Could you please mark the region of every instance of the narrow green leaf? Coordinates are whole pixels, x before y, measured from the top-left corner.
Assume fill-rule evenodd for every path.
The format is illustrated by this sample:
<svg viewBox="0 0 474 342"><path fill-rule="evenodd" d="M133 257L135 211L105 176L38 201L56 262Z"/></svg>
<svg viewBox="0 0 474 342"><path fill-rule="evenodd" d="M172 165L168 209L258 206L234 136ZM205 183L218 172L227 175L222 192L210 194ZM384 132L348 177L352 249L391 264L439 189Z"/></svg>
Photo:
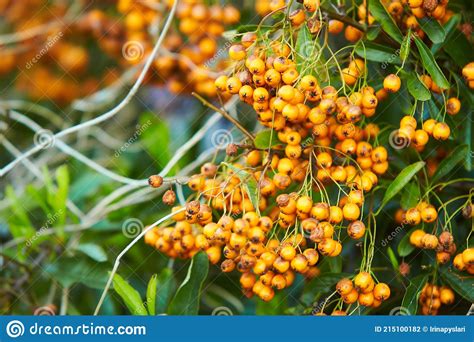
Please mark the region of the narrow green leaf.
<svg viewBox="0 0 474 342"><path fill-rule="evenodd" d="M5 197L10 201L11 205L9 206L16 220L15 221L18 225L22 225L29 229L32 232L34 232L32 225L27 212L23 206L23 205L19 199L16 195L14 190L12 186L7 185L5 192ZM16 237L18 236L13 235Z"/></svg>
<svg viewBox="0 0 474 342"><path fill-rule="evenodd" d="M388 187L384 195L381 206L379 210L385 206L388 202L404 188L416 174L419 171L425 166L425 162L419 161L404 168Z"/></svg>
<svg viewBox="0 0 474 342"><path fill-rule="evenodd" d="M444 26L444 29L446 33L446 39L442 42L437 44L433 44L431 48L431 52L432 52L434 56L439 50L443 48L446 42L452 39L453 35L457 35L459 31L458 32L457 27L461 20L461 15L459 14L454 14L450 19Z"/></svg>
<svg viewBox="0 0 474 342"><path fill-rule="evenodd" d="M458 28L462 19L461 14L454 14L451 18L444 26L445 30L447 33L445 40L441 43L435 44L430 48L434 56L442 49L448 54L457 65L457 66L461 68L474 59L474 47L465 36Z"/></svg>
<svg viewBox="0 0 474 342"><path fill-rule="evenodd" d="M303 292L301 299L306 305L310 305L315 299L318 295L334 291L336 283L343 278L352 276L348 273L336 272L325 272L320 275L312 279L306 283Z"/></svg>
<svg viewBox="0 0 474 342"><path fill-rule="evenodd" d="M462 99L463 99L462 106L463 110L466 114L465 129L464 138L464 142L468 147L468 151L474 151L474 138L473 134L474 118L474 95L468 87L463 79L459 76L454 73L452 74L455 79ZM471 171L472 167L473 153L466 153L465 155L464 164L467 171Z"/></svg>
<svg viewBox="0 0 474 342"><path fill-rule="evenodd" d="M430 99L431 97L431 93L422 81L420 80L418 75L414 72L411 72L406 75L407 82L407 86L410 93L414 98L420 101L426 101Z"/></svg>
<svg viewBox="0 0 474 342"><path fill-rule="evenodd" d="M444 28L440 25L438 21L433 18L428 17L424 17L422 18L417 20L420 25L422 29L427 35L433 43L440 43L444 41L446 37L446 32Z"/></svg>
<svg viewBox="0 0 474 342"><path fill-rule="evenodd" d="M246 190L250 200L257 213L259 213L259 206L258 189L258 185L256 180L254 176L246 171L236 167L234 165L226 163L222 163L231 169L239 178L245 190Z"/></svg>
<svg viewBox="0 0 474 342"><path fill-rule="evenodd" d="M408 58L410 51L411 44L412 38L411 33L411 29L409 29L406 36L405 36L400 48L400 58L403 62L404 61Z"/></svg>
<svg viewBox="0 0 474 342"><path fill-rule="evenodd" d="M306 24L299 29L297 37L296 46L296 64L298 72L301 72L304 68L304 67L308 62L316 50L316 41L314 41L310 31Z"/></svg>
<svg viewBox="0 0 474 342"><path fill-rule="evenodd" d="M410 242L410 237L411 233L417 229L419 227L415 227L410 230L411 231L406 232L406 233L400 241L397 247L397 251L400 257L405 257L411 253L415 250L415 248Z"/></svg>
<svg viewBox="0 0 474 342"><path fill-rule="evenodd" d="M164 313L166 312L173 293L175 292L177 286L172 269L168 268L164 268L160 273L157 280L158 284L157 292L157 296L156 313Z"/></svg>
<svg viewBox="0 0 474 342"><path fill-rule="evenodd" d="M156 315L156 301L157 287L158 281L157 274L154 274L150 279L150 280L147 287L146 298L148 313L151 315Z"/></svg>
<svg viewBox="0 0 474 342"><path fill-rule="evenodd" d="M55 213L52 215L56 217L55 225L60 228L63 228L66 220L66 213L67 215L66 205L68 197L70 180L69 173L68 169L66 165L61 165L56 171L55 176L56 174L57 189L55 195L55 199L52 205L55 209ZM59 231L62 232L62 229Z"/></svg>
<svg viewBox="0 0 474 342"><path fill-rule="evenodd" d="M270 129L266 129L268 130L263 130L256 134L254 142L255 147L261 149L266 149L270 147L273 147L281 143L278 139L277 134L278 133Z"/></svg>
<svg viewBox="0 0 474 342"><path fill-rule="evenodd" d="M132 315L147 315L147 311L137 290L136 290L126 281L119 275L115 273L113 280L113 285L114 289L119 295L122 299Z"/></svg>
<svg viewBox="0 0 474 342"><path fill-rule="evenodd" d="M411 315L416 315L418 308L418 301L421 291L423 287L427 281L428 275L422 274L411 279L410 284L407 288L404 296L402 302L402 307L405 312Z"/></svg>
<svg viewBox="0 0 474 342"><path fill-rule="evenodd" d="M41 189L36 188L36 186L32 184L28 184L26 188L26 191L35 202L38 206L40 206L43 211L45 215L51 214L51 210L47 203L46 202L46 192Z"/></svg>
<svg viewBox="0 0 474 342"><path fill-rule="evenodd" d="M194 256L191 262L185 279L178 289L168 308L168 314L173 315L197 315L199 310L200 298L202 286L207 276L209 268L209 261L207 256L204 252L200 252Z"/></svg>
<svg viewBox="0 0 474 342"><path fill-rule="evenodd" d="M427 71L430 75L434 81L440 88L445 89L449 88L450 85L440 68L431 52L422 40L415 36L414 39L421 57L422 62L423 66Z"/></svg>
<svg viewBox="0 0 474 342"><path fill-rule="evenodd" d="M420 199L420 192L419 187L416 183L412 182L411 182L403 189L400 203L402 208L405 210L409 210L408 209L416 206Z"/></svg>
<svg viewBox="0 0 474 342"><path fill-rule="evenodd" d="M391 247L388 247L387 249L387 253L391 262L393 268L397 273L399 270L399 264L395 254Z"/></svg>
<svg viewBox="0 0 474 342"><path fill-rule="evenodd" d="M146 112L140 116L140 125L137 125L134 134L129 138L128 142L115 152L117 156L128 151L133 143L139 140L157 163L160 167L164 167L171 156L169 149L170 133L167 123L159 118L155 113L150 112Z"/></svg>
<svg viewBox="0 0 474 342"><path fill-rule="evenodd" d="M331 272L338 273L342 272L342 266L343 268L342 262L342 258L340 255L336 257L331 257L327 259L328 265L329 263L329 268Z"/></svg>
<svg viewBox="0 0 474 342"><path fill-rule="evenodd" d="M403 35L397 25L394 21L392 16L389 14L387 10L381 2L380 0L369 0L369 6L370 12L378 23L382 26L383 30L392 38L399 43L401 43L403 39Z"/></svg>
<svg viewBox="0 0 474 342"><path fill-rule="evenodd" d="M88 256L92 259L98 262L103 262L107 260L107 255L104 250L101 246L93 243L84 243L77 246L76 249L77 250L83 253Z"/></svg>
<svg viewBox="0 0 474 342"><path fill-rule="evenodd" d="M360 56L365 58L371 61L382 63L386 66L390 64L401 64L400 58L395 50L390 48L383 45L378 44L370 42L363 41L359 41L355 48L355 52Z"/></svg>
<svg viewBox="0 0 474 342"><path fill-rule="evenodd" d="M448 156L441 161L433 176L431 180L432 184L436 184L436 182L440 180L445 176L449 174L464 158L466 154L470 152L467 145L461 145L455 148Z"/></svg>
<svg viewBox="0 0 474 342"><path fill-rule="evenodd" d="M90 288L97 289L103 289L106 284L107 274L109 267L108 263L97 263L85 257L80 258L79 255L75 257L62 257L52 263L47 265L45 269L45 273L50 275L54 279L60 283L64 287L69 287L74 284L80 283Z"/></svg>
<svg viewBox="0 0 474 342"><path fill-rule="evenodd" d="M367 28L366 37L369 41L372 41L376 39L381 31L381 26L378 24L374 25L372 25Z"/></svg>
<svg viewBox="0 0 474 342"><path fill-rule="evenodd" d="M474 302L474 276L466 274L468 273L461 274L449 268L440 268L440 274L443 280L457 293L470 302Z"/></svg>

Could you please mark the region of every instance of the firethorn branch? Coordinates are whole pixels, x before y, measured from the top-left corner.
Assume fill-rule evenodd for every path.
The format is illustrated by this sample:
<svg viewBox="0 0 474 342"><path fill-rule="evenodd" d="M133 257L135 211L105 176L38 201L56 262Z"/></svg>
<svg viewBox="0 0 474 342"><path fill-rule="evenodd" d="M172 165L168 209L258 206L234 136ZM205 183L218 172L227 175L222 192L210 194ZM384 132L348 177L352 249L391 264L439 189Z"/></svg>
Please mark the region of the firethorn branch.
<svg viewBox="0 0 474 342"><path fill-rule="evenodd" d="M44 176L41 172L37 166L28 159L24 159L22 162L32 173L35 177L44 182ZM1 140L2 144L13 156L18 157L21 153L17 148L4 137L2 137ZM80 219L84 218L84 213L68 198L66 204L68 209Z"/></svg>
<svg viewBox="0 0 474 342"><path fill-rule="evenodd" d="M138 91L164 39L171 24L179 1L175 1L162 30L162 31L139 76L134 84L123 100L115 107L109 111L91 120L68 128L53 135L52 139L58 140L70 134L81 130L88 127L93 126L110 119L118 113L128 104ZM14 160L1 169L0 170L0 177L2 177L14 168L20 161L33 155L42 150L42 145L37 145Z"/></svg>
<svg viewBox="0 0 474 342"><path fill-rule="evenodd" d="M219 113L232 123L244 134L253 142L255 138L252 134L245 129L240 122L239 122L223 109L215 106L209 102L197 93L193 92L192 95L198 99L206 106L210 108Z"/></svg>
<svg viewBox="0 0 474 342"><path fill-rule="evenodd" d="M182 208L165 216L146 228L138 235L134 238L132 242L125 247L115 260L114 265L100 299L98 303L94 312L94 316L98 314L109 289L112 283L113 278L117 271L120 264L121 259L137 242L141 240L146 233L175 215L184 212L187 208Z"/></svg>

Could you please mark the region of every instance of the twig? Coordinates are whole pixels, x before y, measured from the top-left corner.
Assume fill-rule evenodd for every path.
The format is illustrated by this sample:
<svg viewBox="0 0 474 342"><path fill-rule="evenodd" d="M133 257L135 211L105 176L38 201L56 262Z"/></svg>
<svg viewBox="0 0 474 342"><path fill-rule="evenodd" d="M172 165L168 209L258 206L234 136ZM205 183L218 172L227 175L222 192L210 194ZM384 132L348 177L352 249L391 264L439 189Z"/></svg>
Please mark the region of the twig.
<svg viewBox="0 0 474 342"><path fill-rule="evenodd" d="M181 208L181 209L171 213L165 216L151 225L145 229L129 244L125 248L117 257L115 261L114 265L100 299L94 312L95 317L98 314L107 294L108 291L112 283L113 278L116 273L119 266L121 258L149 231L163 222L169 219L175 215L182 212L186 210L186 208ZM175 1L175 5L176 3L179 1Z"/></svg>
<svg viewBox="0 0 474 342"><path fill-rule="evenodd" d="M141 85L163 41L170 26L175 13L178 1L175 1L158 40L154 48L148 57L145 65L135 83L128 94L125 97L118 105L109 111L91 120L68 128L53 135L52 139L59 139L73 133L88 127L96 125L113 117L130 102L137 92ZM37 145L24 153L1 169L0 170L0 178L10 171L22 160L38 152L42 149L42 145Z"/></svg>
<svg viewBox="0 0 474 342"><path fill-rule="evenodd" d="M192 95L198 99L206 106L214 110L219 113L232 123L243 133L253 142L254 142L255 137L242 126L237 120L227 113L224 109L216 107L201 96L198 94L192 91Z"/></svg>
<svg viewBox="0 0 474 342"><path fill-rule="evenodd" d="M61 305L59 315L61 315L62 316L67 314L68 303L69 295L69 289L68 287L64 287L62 291L61 301Z"/></svg>
<svg viewBox="0 0 474 342"><path fill-rule="evenodd" d="M210 117L206 123L183 145L177 150L171 159L159 174L163 177L167 175L170 171L183 156L198 142L203 138L206 133L214 124L218 122L221 117L216 107L216 113ZM235 105L236 101L232 100L227 103L224 107L229 107Z"/></svg>
<svg viewBox="0 0 474 342"><path fill-rule="evenodd" d="M29 161L29 159L24 159L22 162L25 166L35 177L44 182L44 177L40 170L36 165ZM80 219L84 219L84 213L68 198L66 202L67 208L73 213ZM3 138L2 141L2 145L11 153L16 157L22 153L11 143L7 139Z"/></svg>

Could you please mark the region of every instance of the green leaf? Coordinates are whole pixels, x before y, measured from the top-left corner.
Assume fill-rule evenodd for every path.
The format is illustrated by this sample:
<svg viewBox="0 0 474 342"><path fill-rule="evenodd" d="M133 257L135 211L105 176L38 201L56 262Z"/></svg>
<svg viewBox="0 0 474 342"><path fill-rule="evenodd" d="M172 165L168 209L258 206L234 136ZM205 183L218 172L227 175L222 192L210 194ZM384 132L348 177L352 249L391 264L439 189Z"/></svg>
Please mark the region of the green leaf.
<svg viewBox="0 0 474 342"><path fill-rule="evenodd" d="M154 274L150 279L149 283L148 283L146 295L146 300L148 312L151 315L156 315L156 299L157 289L158 279L156 274Z"/></svg>
<svg viewBox="0 0 474 342"><path fill-rule="evenodd" d="M122 299L132 315L147 315L147 311L137 290L136 290L126 281L119 275L115 273L113 280L113 285L114 289L119 295Z"/></svg>
<svg viewBox="0 0 474 342"><path fill-rule="evenodd" d="M334 291L336 283L343 278L352 276L348 273L336 272L338 273L330 272L326 272L308 281L304 288L303 293L301 299L306 305L310 305L315 299L319 295L330 292Z"/></svg>
<svg viewBox="0 0 474 342"><path fill-rule="evenodd" d="M43 189L38 189L32 184L28 184L26 188L27 192L37 205L41 207L41 208L45 214L46 215L51 214L51 210L46 201L46 192L44 191L40 191Z"/></svg>
<svg viewBox="0 0 474 342"><path fill-rule="evenodd" d="M255 147L261 149L268 149L269 147L273 147L282 143L278 140L277 134L276 132L270 129L266 129L268 130L263 130L256 134L254 142Z"/></svg>
<svg viewBox="0 0 474 342"><path fill-rule="evenodd" d="M259 213L259 209L258 186L257 182L254 176L246 171L239 168L231 164L222 163L231 169L239 178L245 190L246 190L250 200L257 213Z"/></svg>
<svg viewBox="0 0 474 342"><path fill-rule="evenodd" d="M436 182L440 180L445 176L452 172L455 167L465 158L465 154L469 153L468 146L466 145L461 145L455 148L448 156L441 161L433 176L431 180L432 184L436 184Z"/></svg>
<svg viewBox="0 0 474 342"><path fill-rule="evenodd" d="M419 228L415 227L410 230L411 231L406 232L406 233L400 241L397 247L397 251L400 257L404 257L408 255L413 252L415 248L410 242L410 237L411 233L417 229Z"/></svg>
<svg viewBox="0 0 474 342"><path fill-rule="evenodd" d="M403 35L397 25L380 0L369 0L368 4L370 12L375 19L382 27L385 32L392 38L399 43L401 43L403 39Z"/></svg>
<svg viewBox="0 0 474 342"><path fill-rule="evenodd" d="M445 89L449 88L450 84L444 75L431 52L422 40L415 36L414 39L421 57L422 62L423 66L431 76L433 80L440 88Z"/></svg>
<svg viewBox="0 0 474 342"><path fill-rule="evenodd" d="M407 311L410 315L416 315L418 308L418 301L421 291L423 287L427 281L428 275L422 274L411 279L410 283L406 290L405 294L402 301L402 308Z"/></svg>
<svg viewBox="0 0 474 342"><path fill-rule="evenodd" d="M401 60L396 51L386 46L370 42L363 41L359 41L356 46L355 49L356 54L371 61L382 63L386 66L390 64L401 64Z"/></svg>
<svg viewBox="0 0 474 342"><path fill-rule="evenodd" d="M381 26L377 24L376 25L372 25L367 28L366 37L369 41L372 41L376 39L381 31Z"/></svg>
<svg viewBox="0 0 474 342"><path fill-rule="evenodd" d="M149 153L156 161L160 167L164 167L169 159L172 157L168 147L169 146L170 136L169 128L164 120L160 120L156 114L151 112L146 112L140 116L140 125L137 126L134 135L128 140L132 143L139 139ZM115 153L122 153L126 151L127 145L124 144L123 148ZM123 150L123 152L119 152Z"/></svg>
<svg viewBox="0 0 474 342"><path fill-rule="evenodd" d="M34 230L32 224L30 220L27 212L19 198L16 195L14 190L12 186L7 185L5 192L5 197L11 202L9 207L13 214L15 219L14 221L15 225L24 226L25 230L24 233L29 232L29 234L34 234ZM22 232L17 236L15 232L11 231L12 235L16 238L17 237L21 237Z"/></svg>
<svg viewBox="0 0 474 342"><path fill-rule="evenodd" d="M55 210L53 215L56 219L55 225L60 228L64 228L64 225L66 221L66 216L67 212L66 205L68 197L70 179L68 169L66 165L63 165L56 169L55 176L56 174L57 189L55 193L54 199L54 203L50 203ZM60 231L62 234L62 229Z"/></svg>
<svg viewBox="0 0 474 342"><path fill-rule="evenodd" d="M409 29L406 36L405 36L400 48L400 58L403 62L404 61L408 58L410 51L411 42L412 38L411 33L411 29Z"/></svg>
<svg viewBox="0 0 474 342"><path fill-rule="evenodd" d="M160 273L157 280L157 298L156 313L165 313L166 311L172 295L176 289L177 286L172 269L168 268L164 268Z"/></svg>
<svg viewBox="0 0 474 342"><path fill-rule="evenodd" d="M285 292L281 291L275 291L274 297L271 301L267 302L260 300L257 301L256 310L255 314L259 316L282 315L284 314L287 307L287 302L288 296Z"/></svg>
<svg viewBox="0 0 474 342"><path fill-rule="evenodd" d="M200 298L202 286L207 276L209 269L209 261L207 255L203 252L198 252L193 258L191 262L185 279L178 289L168 308L168 314L173 315L197 315L199 310Z"/></svg>
<svg viewBox="0 0 474 342"><path fill-rule="evenodd" d="M419 187L416 183L412 182L411 182L404 188L402 194L400 203L402 208L407 211L410 208L415 207L421 197Z"/></svg>
<svg viewBox="0 0 474 342"><path fill-rule="evenodd" d="M427 35L433 43L442 43L446 38L446 32L444 28L440 25L438 21L432 18L428 17L424 17L422 18L417 20L420 25L422 29Z"/></svg>
<svg viewBox="0 0 474 342"><path fill-rule="evenodd" d="M342 261L342 257L339 255L340 256L327 258L327 263L329 264L329 268L331 272L338 273L342 272L342 266L343 268Z"/></svg>
<svg viewBox="0 0 474 342"><path fill-rule="evenodd" d="M431 48L431 52L432 52L434 56L440 49L444 47L445 43L453 38L453 35L455 35L459 34L457 27L461 20L461 15L459 14L454 14L450 19L444 26L444 29L446 33L446 39L442 42L437 44L433 44Z"/></svg>
<svg viewBox="0 0 474 342"><path fill-rule="evenodd" d="M474 276L466 274L468 273L461 274L449 268L440 268L440 274L443 280L457 293L470 302L474 302Z"/></svg>
<svg viewBox="0 0 474 342"><path fill-rule="evenodd" d="M408 90L412 96L416 99L420 101L426 101L430 99L431 97L431 93L422 81L420 80L418 75L414 72L411 72L406 75L407 83Z"/></svg>
<svg viewBox="0 0 474 342"><path fill-rule="evenodd" d="M87 258L71 257L63 257L46 266L45 273L50 275L54 279L58 281L63 287L69 287L74 284L81 283L90 288L99 289L103 289L106 284L108 265L107 263L97 263Z"/></svg>
<svg viewBox="0 0 474 342"><path fill-rule="evenodd" d="M381 206L379 210L385 206L388 202L404 188L416 174L419 171L425 166L425 162L419 161L404 168L388 187L384 195Z"/></svg>
<svg viewBox="0 0 474 342"><path fill-rule="evenodd" d="M469 41L466 37L458 28L459 24L462 19L461 14L455 14L444 26L446 33L447 31L446 39L442 43L436 44L432 46L431 50L434 55L442 48L452 59L456 63L458 67L462 68L463 67L474 59L474 47Z"/></svg>
<svg viewBox="0 0 474 342"><path fill-rule="evenodd" d="M76 249L77 250L83 253L88 256L92 259L98 262L103 262L107 260L107 255L102 247L96 244L92 243L84 243L77 246Z"/></svg>
<svg viewBox="0 0 474 342"><path fill-rule="evenodd" d="M387 249L387 253L391 262L393 268L397 273L399 270L399 264L395 254L391 247L388 247Z"/></svg>
<svg viewBox="0 0 474 342"><path fill-rule="evenodd" d="M296 63L298 72L302 72L301 71L306 62L307 63L309 59L314 53L316 49L316 42L314 41L312 36L307 25L303 25L298 32L296 44Z"/></svg>

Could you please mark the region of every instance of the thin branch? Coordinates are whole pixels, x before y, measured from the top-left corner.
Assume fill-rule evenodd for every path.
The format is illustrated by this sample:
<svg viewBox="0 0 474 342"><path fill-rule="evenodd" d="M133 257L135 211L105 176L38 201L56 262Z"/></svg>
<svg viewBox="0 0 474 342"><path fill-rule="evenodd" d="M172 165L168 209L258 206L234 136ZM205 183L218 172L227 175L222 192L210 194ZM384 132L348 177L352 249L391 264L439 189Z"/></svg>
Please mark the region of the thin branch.
<svg viewBox="0 0 474 342"><path fill-rule="evenodd" d="M87 127L93 126L110 119L123 109L131 100L135 95L140 87L163 41L170 26L175 13L178 1L175 1L158 40L148 58L145 65L135 83L128 94L126 96L118 105L109 111L91 120L68 128L53 135L52 139L60 139L70 134L81 130ZM22 160L31 156L42 150L42 145L37 145L24 153L1 169L0 170L0 178L10 171Z"/></svg>
<svg viewBox="0 0 474 342"><path fill-rule="evenodd" d="M24 159L22 162L29 171L37 178L44 183L44 177L40 170L36 165L29 161L29 159ZM84 218L84 213L68 198L66 202L67 208L81 220ZM20 155L21 153L14 145L7 140L8 139L2 138L2 145L11 153L16 157Z"/></svg>
<svg viewBox="0 0 474 342"><path fill-rule="evenodd" d="M202 102L204 105L214 110L219 113L232 123L244 134L253 142L255 138L252 134L245 129L240 122L239 122L223 109L215 106L198 94L192 91L192 95Z"/></svg>
<svg viewBox="0 0 474 342"><path fill-rule="evenodd" d="M99 312L104 301L108 291L112 283L113 278L117 271L120 264L121 258L140 240L141 240L146 233L163 222L169 219L175 215L182 212L186 210L186 208L181 208L181 209L171 213L165 216L151 225L145 229L129 244L125 248L117 257L115 261L114 265L100 299L94 312L94 316L98 315ZM175 5L176 3L179 1L175 1Z"/></svg>

